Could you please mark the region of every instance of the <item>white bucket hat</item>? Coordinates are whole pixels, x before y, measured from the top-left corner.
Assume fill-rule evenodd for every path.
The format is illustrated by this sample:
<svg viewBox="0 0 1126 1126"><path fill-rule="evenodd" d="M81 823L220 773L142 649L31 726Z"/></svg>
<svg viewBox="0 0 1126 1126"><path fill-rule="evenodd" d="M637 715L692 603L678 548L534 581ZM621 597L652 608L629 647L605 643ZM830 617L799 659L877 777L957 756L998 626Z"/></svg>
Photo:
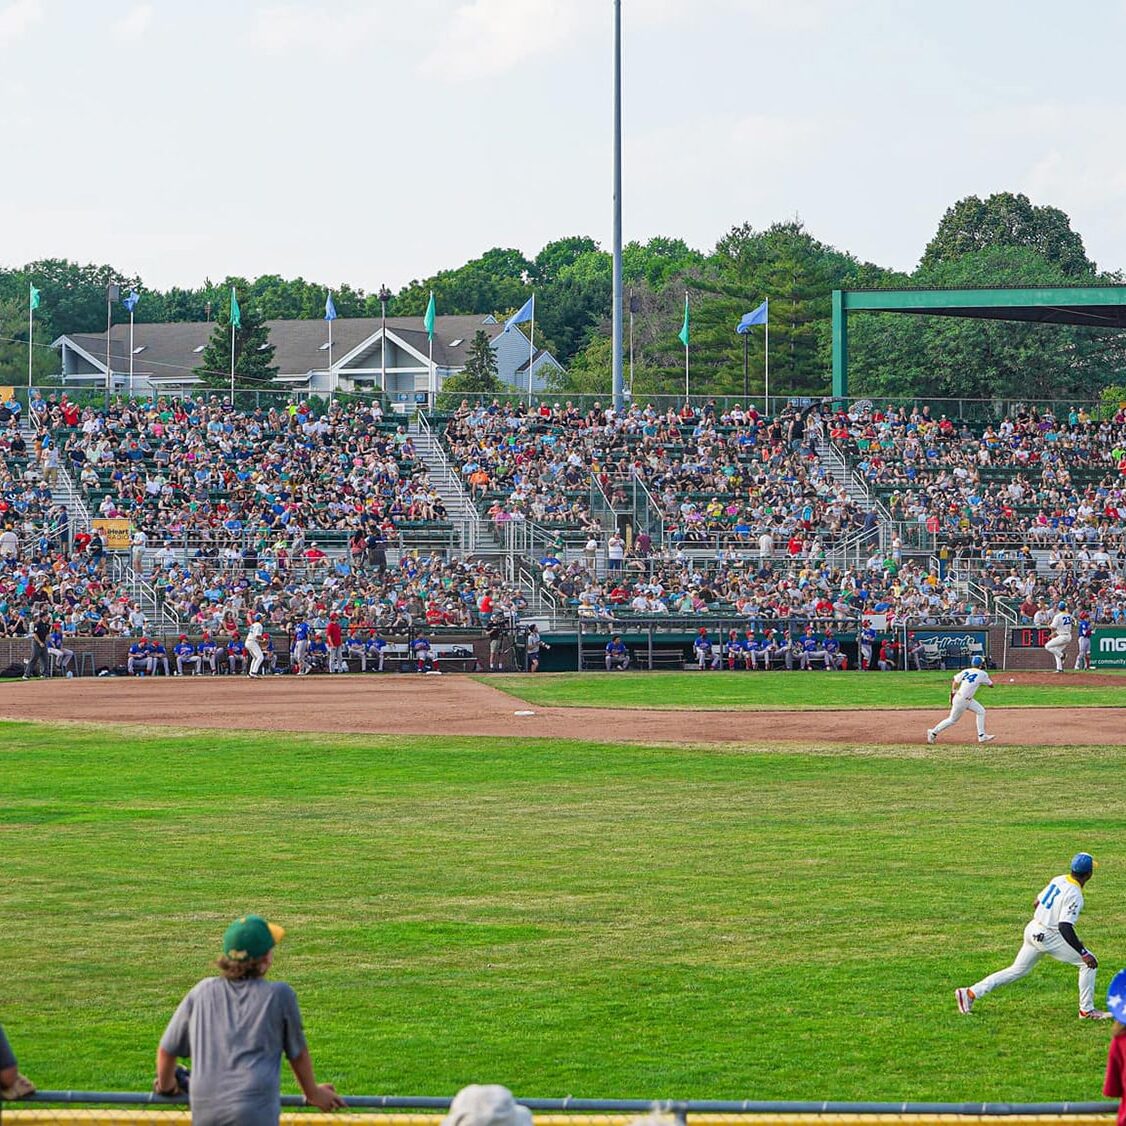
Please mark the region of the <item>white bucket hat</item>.
<svg viewBox="0 0 1126 1126"><path fill-rule="evenodd" d="M510 1090L500 1085L474 1085L463 1088L454 1098L441 1126L532 1126L532 1116L529 1110L516 1102Z"/></svg>

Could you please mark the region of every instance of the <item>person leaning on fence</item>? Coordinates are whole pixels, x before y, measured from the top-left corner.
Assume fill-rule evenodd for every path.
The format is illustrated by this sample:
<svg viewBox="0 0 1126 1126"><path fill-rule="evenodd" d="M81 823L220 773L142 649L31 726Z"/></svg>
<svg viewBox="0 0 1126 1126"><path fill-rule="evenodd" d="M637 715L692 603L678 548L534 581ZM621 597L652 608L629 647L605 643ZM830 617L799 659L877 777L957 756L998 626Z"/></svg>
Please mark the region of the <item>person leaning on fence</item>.
<svg viewBox="0 0 1126 1126"><path fill-rule="evenodd" d="M189 1092L193 1126L277 1126L280 1119L280 1058L285 1053L307 1103L327 1112L346 1105L330 1084L317 1085L294 990L285 982L269 982L264 979L272 965L276 944L286 932L257 915L247 915L233 921L223 935L220 976L207 977L192 988L177 1008L160 1041L156 1059L155 1092L167 1096L183 1093L176 1076L177 1057L191 1057Z"/></svg>
<svg viewBox="0 0 1126 1126"><path fill-rule="evenodd" d="M35 1085L19 1072L16 1058L2 1027L0 1025L0 1099L11 1100L25 1098L37 1091Z"/></svg>
<svg viewBox="0 0 1126 1126"><path fill-rule="evenodd" d="M527 1108L517 1103L510 1090L500 1085L471 1085L460 1090L451 1103L448 1113L442 1121L441 1126L532 1126L532 1114Z"/></svg>

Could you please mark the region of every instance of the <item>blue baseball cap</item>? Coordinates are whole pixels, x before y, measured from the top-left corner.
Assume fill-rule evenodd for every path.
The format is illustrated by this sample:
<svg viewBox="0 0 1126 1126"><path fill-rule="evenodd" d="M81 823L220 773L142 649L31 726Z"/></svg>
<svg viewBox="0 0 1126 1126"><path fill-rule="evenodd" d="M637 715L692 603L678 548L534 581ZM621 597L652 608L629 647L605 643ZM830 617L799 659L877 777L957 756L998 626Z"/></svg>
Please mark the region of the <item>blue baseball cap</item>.
<svg viewBox="0 0 1126 1126"><path fill-rule="evenodd" d="M984 663L983 657L979 655L976 655L971 658L971 666L977 668L982 667Z"/></svg>
<svg viewBox="0 0 1126 1126"><path fill-rule="evenodd" d="M1090 853L1083 852L1079 852L1072 858L1070 866L1070 872L1074 875L1090 875L1098 865Z"/></svg>
<svg viewBox="0 0 1126 1126"><path fill-rule="evenodd" d="M1126 969L1118 972L1112 979L1108 987L1107 996L1107 1008L1115 1019L1126 1024Z"/></svg>
<svg viewBox="0 0 1126 1126"><path fill-rule="evenodd" d="M1062 610L1066 609L1067 605L1066 601L1061 600L1058 604L1058 609Z"/></svg>

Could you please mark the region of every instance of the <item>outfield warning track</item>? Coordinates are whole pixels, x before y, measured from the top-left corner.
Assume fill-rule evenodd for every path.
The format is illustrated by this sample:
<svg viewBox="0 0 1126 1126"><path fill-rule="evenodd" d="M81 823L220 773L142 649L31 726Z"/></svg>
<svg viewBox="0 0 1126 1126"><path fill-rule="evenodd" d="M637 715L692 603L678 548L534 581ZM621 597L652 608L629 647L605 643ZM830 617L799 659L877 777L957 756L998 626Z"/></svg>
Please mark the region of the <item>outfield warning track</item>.
<svg viewBox="0 0 1126 1126"><path fill-rule="evenodd" d="M835 711L674 710L537 707L466 676L350 676L330 677L282 677L251 681L245 678L123 679L110 678L16 682L0 686L0 714L3 718L203 728L457 736L534 737L621 743L668 744L755 744L785 742L824 744L882 745L924 742L926 728L944 717L943 709ZM1098 745L1126 743L1126 708L991 708L988 714L989 728L999 743L1039 746ZM977 743L970 714L942 738L944 744Z"/></svg>

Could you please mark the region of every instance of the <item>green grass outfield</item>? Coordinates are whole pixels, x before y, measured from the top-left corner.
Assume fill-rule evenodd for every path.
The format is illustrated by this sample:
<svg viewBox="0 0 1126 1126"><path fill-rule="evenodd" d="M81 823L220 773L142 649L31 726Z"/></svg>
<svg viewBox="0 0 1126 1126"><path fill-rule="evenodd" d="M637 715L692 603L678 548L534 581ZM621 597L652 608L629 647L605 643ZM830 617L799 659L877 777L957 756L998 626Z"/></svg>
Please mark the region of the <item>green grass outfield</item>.
<svg viewBox="0 0 1126 1126"><path fill-rule="evenodd" d="M753 672L720 670L703 672L547 673L532 675L478 677L485 683L533 704L548 706L675 709L757 709L778 710L916 708L948 708L949 672L917 672L893 674L804 672L792 671ZM1061 676L1058 684L1039 686L1008 682L1008 673L992 671L995 687L982 689L979 697L986 707L1065 707L1126 706L1126 678L1118 685L1077 673Z"/></svg>
<svg viewBox="0 0 1126 1126"><path fill-rule="evenodd" d="M276 970L298 990L319 1075L349 1093L448 1094L469 1081L503 1081L525 1096L1006 1100L1097 1098L1108 1028L1077 1022L1076 971L1051 962L961 1018L951 991L1012 960L1035 893L1081 847L1102 860L1079 931L1103 960L1101 986L1126 959L1126 801L1120 784L1122 749L928 748L786 751L638 747L543 741L240 734L0 724L0 966L0 1012L26 1072L45 1088L145 1089L157 1040L176 1002L207 969L229 917L255 909L289 927Z"/></svg>

